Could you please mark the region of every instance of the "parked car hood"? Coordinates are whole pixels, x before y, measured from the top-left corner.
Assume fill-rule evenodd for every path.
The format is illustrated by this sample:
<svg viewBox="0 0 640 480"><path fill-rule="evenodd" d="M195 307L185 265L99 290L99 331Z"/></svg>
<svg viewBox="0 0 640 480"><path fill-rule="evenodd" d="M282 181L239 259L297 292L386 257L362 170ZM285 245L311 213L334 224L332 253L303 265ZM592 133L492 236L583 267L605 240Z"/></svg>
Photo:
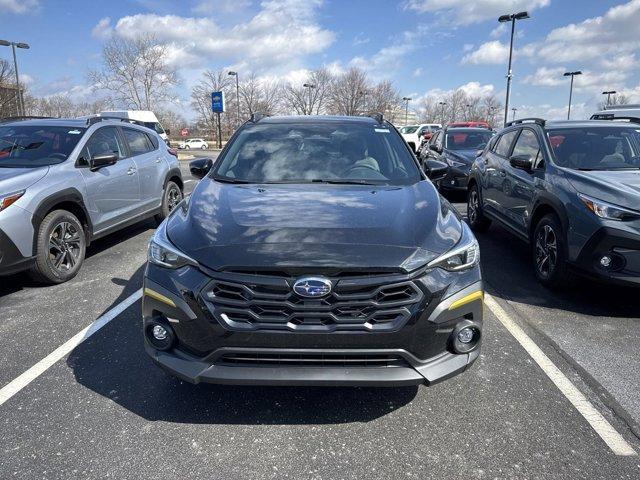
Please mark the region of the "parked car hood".
<svg viewBox="0 0 640 480"><path fill-rule="evenodd" d="M477 149L470 150L445 150L444 152L445 156L450 158L456 161L459 161L466 164L470 166L474 161L476 157Z"/></svg>
<svg viewBox="0 0 640 480"><path fill-rule="evenodd" d="M636 210L639 210L640 200L640 170L580 171L576 170L566 169L565 172L569 181L577 191L586 195L618 205Z"/></svg>
<svg viewBox="0 0 640 480"><path fill-rule="evenodd" d="M413 270L453 247L460 238L461 222L448 203L442 204L431 182L423 181L411 186L401 186L289 185L240 185L224 184L205 178L196 188L185 210L178 210L168 220L167 235L176 246L202 264L213 269L235 268L310 267L367 269L396 269Z"/></svg>
<svg viewBox="0 0 640 480"><path fill-rule="evenodd" d="M0 164L0 193L9 193L25 189L32 185L41 179L47 174L49 167L45 166L33 168L22 168L2 167Z"/></svg>

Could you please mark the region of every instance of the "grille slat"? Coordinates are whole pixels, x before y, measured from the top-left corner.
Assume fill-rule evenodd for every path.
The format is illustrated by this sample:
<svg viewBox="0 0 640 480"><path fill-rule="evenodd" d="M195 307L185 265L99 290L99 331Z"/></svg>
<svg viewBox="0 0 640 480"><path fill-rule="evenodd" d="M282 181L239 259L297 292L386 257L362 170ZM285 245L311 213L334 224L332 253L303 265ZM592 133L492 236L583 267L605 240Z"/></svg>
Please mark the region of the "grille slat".
<svg viewBox="0 0 640 480"><path fill-rule="evenodd" d="M383 354L373 355L351 355L329 354L272 354L243 352L241 353L231 353L222 355L219 360L215 362L217 365L272 366L279 365L288 366L311 367L361 367L372 368L395 367L404 367L408 365L406 361L401 357L397 355L389 355Z"/></svg>
<svg viewBox="0 0 640 480"><path fill-rule="evenodd" d="M423 291L411 280L404 277L394 279L388 275L379 279L386 283L375 283L371 277L363 277L361 284L351 276L343 285L340 278L331 278L334 287L329 295L320 299L309 299L298 296L291 288L296 278L285 279L260 275L243 275L239 278L214 278L201 293L205 303L215 318L230 328L240 330L281 330L319 332L348 331L390 331L401 327L425 298Z"/></svg>

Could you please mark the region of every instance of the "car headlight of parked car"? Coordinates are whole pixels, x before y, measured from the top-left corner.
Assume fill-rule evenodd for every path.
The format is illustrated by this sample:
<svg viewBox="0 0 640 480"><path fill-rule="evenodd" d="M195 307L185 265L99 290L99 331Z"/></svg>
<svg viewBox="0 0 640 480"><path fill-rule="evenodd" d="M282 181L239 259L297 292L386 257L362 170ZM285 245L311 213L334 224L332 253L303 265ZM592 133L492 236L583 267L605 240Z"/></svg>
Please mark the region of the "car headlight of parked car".
<svg viewBox="0 0 640 480"><path fill-rule="evenodd" d="M148 252L148 261L153 264L167 268L176 269L187 265L198 266L197 262L182 252L171 243L166 234L166 220L158 228L149 243Z"/></svg>
<svg viewBox="0 0 640 480"><path fill-rule="evenodd" d="M448 271L458 271L470 269L478 265L480 258L480 252L479 245L477 241L466 224L462 222L462 234L460 239L456 246L450 250L429 263L427 267L434 268L441 268Z"/></svg>
<svg viewBox="0 0 640 480"><path fill-rule="evenodd" d="M578 194L579 197L588 209L597 216L604 219L620 221L640 219L640 211L635 211L619 206L582 194Z"/></svg>

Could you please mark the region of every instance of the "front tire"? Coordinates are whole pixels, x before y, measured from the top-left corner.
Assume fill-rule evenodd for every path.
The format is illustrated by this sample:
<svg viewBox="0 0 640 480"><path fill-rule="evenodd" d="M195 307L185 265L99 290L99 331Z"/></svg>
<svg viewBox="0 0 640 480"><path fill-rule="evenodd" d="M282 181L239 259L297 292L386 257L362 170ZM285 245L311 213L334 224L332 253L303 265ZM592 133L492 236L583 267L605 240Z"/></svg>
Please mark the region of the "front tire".
<svg viewBox="0 0 640 480"><path fill-rule="evenodd" d="M201 150L205 150L207 149L207 145L204 144L201 146Z"/></svg>
<svg viewBox="0 0 640 480"><path fill-rule="evenodd" d="M546 287L552 289L557 289L562 286L567 284L571 279L567 264L565 235L559 219L555 214L548 214L541 219L534 229L532 247L532 255L534 271L539 282Z"/></svg>
<svg viewBox="0 0 640 480"><path fill-rule="evenodd" d="M183 198L183 193L179 186L174 181L168 181L164 189L162 201L161 212L154 217L158 224L162 222L180 202Z"/></svg>
<svg viewBox="0 0 640 480"><path fill-rule="evenodd" d="M491 224L491 220L484 216L481 203L479 191L477 184L473 184L468 192L467 203L467 220L470 227L473 231L480 232L486 232Z"/></svg>
<svg viewBox="0 0 640 480"><path fill-rule="evenodd" d="M29 272L31 277L37 282L47 284L58 284L66 282L76 276L84 260L86 251L86 239L85 232L77 217L67 210L54 210L45 217L39 227L36 240L36 262Z"/></svg>

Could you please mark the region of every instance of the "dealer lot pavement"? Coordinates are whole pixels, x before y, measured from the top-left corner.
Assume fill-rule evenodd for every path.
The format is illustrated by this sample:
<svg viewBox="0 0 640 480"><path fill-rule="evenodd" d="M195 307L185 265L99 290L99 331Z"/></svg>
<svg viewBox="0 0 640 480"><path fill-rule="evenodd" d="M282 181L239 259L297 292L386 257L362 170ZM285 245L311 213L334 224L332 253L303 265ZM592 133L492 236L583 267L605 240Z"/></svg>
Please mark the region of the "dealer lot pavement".
<svg viewBox="0 0 640 480"><path fill-rule="evenodd" d="M379 389L357 388L272 388L190 385L166 376L144 354L140 332L140 304L138 300L0 407L0 478L381 478L639 478L640 457L615 455L488 308L482 357L469 371L434 387ZM640 444L626 423L637 422L638 372L632 338L638 339L638 318L632 316L632 292L580 282L577 293L551 294L535 285L525 248L499 228L493 228L480 238L484 272L491 294L639 453ZM139 290L148 239L154 230L151 222L95 243L79 276L67 284L44 288L33 286L22 276L12 277L0 287L0 389L100 316Z"/></svg>

